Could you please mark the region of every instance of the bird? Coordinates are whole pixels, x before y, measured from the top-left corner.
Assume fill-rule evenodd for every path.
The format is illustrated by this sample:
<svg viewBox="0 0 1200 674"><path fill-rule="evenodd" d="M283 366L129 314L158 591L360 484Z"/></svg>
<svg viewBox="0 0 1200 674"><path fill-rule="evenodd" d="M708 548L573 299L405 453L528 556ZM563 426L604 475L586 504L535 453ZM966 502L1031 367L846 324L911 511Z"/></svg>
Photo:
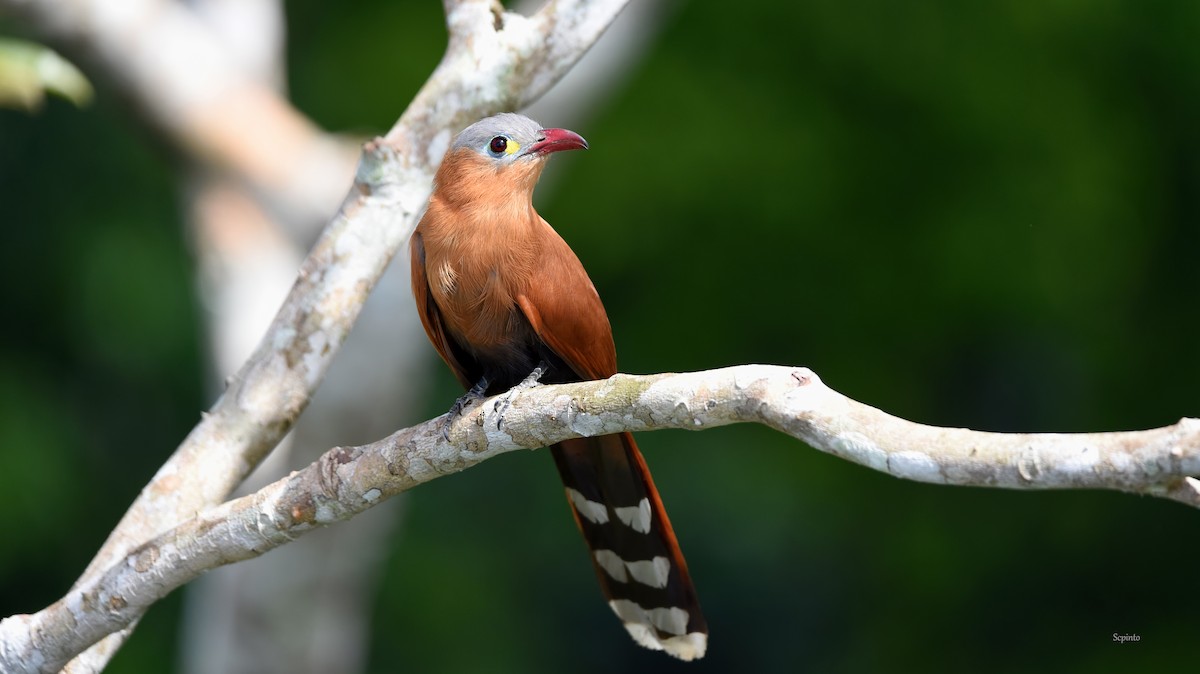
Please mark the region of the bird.
<svg viewBox="0 0 1200 674"><path fill-rule="evenodd" d="M473 401L524 386L603 379L618 372L611 325L596 289L574 251L532 206L533 191L551 153L589 148L583 137L567 129L545 128L522 114L502 113L475 122L456 135L436 172L433 194L410 240L412 291L420 319L433 346L468 393L451 407L451 419ZM550 448L575 520L589 548L592 564L607 602L637 644L689 661L705 656L708 629L680 547L646 463L630 432L561 441Z"/></svg>

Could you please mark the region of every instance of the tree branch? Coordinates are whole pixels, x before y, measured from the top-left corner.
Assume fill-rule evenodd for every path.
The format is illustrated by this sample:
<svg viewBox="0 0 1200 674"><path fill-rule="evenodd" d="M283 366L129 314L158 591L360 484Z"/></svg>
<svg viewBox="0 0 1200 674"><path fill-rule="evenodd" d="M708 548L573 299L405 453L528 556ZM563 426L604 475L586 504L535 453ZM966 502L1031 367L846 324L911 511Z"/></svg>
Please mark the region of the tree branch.
<svg viewBox="0 0 1200 674"><path fill-rule="evenodd" d="M600 381L539 387L485 400L451 425L448 442L441 435L442 416L362 447L336 447L305 468L250 495L209 509L130 551L119 561L42 612L0 620L0 668L7 672L51 672L97 639L128 624L167 593L214 567L255 557L325 525L350 518L395 494L509 451L541 447L573 437L668 428L698 430L741 422L761 423L829 453L897 477L932 483L1022 489L1084 488L1117 490L1164 497L1200 508L1200 419L1185 419L1172 426L1144 431L1073 434L1006 434L927 426L900 419L836 393L807 368L750 365L695 373L639 376L619 375ZM508 395L510 404L500 416L500 401Z"/></svg>
<svg viewBox="0 0 1200 674"><path fill-rule="evenodd" d="M395 502L348 526L328 528L280 554L218 569L187 585L179 635L178 674L276 673L281 674L359 674L366 658L371 609L388 548L405 535L401 525L402 503ZM337 206L353 176L360 143L348 143L345 161L304 167L305 174L325 173L324 193L331 197L317 217L300 220L265 200L263 191L190 155L180 172L194 254L197 289L205 314L211 391L219 392L252 352L295 279L295 273L313 240ZM432 367L417 313L396 310L408 296L409 273L402 255L381 278L313 400L290 433L234 492L245 495L312 461L331 445L367 442L394 430L397 411L412 409L428 388L425 373ZM176 0L184 3L249 76L283 94L286 70L284 0ZM226 115L225 124L241 125L242 119Z"/></svg>

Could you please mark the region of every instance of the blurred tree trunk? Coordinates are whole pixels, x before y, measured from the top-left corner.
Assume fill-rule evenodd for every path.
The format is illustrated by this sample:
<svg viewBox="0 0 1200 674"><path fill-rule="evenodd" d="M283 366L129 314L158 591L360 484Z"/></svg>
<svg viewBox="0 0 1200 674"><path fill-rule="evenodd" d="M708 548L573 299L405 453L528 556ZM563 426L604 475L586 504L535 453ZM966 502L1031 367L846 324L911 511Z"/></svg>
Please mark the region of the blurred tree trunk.
<svg viewBox="0 0 1200 674"><path fill-rule="evenodd" d="M387 546L394 536L402 501L398 499L348 526L328 528L278 554L215 570L187 588L180 668L190 674L221 674L277 672L347 674L363 670L373 593ZM196 165L183 177L197 259L198 284L207 314L208 340L214 391L249 357L291 284L314 233L338 207L334 200L323 217L304 217L302 209L271 209L243 182ZM422 331L413 312L404 310L409 290L406 264L394 264L378 285L347 342L348 348L331 368L319 393L291 434L237 491L249 494L294 468L310 463L329 445L364 442L389 432L422 395L429 358L421 347ZM286 97L285 18L280 0L192 0L188 3L235 58L246 73ZM353 175L353 154L342 167L347 185Z"/></svg>

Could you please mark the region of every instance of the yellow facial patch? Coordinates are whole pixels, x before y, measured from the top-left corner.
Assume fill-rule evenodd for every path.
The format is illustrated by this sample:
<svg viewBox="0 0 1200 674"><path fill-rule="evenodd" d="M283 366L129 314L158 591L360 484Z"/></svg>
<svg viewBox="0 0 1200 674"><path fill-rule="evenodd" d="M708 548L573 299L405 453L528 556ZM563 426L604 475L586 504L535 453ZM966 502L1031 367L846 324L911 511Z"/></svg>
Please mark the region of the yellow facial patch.
<svg viewBox="0 0 1200 674"><path fill-rule="evenodd" d="M505 151L506 154L510 155L514 154L520 150L521 145L514 140L508 139Z"/></svg>

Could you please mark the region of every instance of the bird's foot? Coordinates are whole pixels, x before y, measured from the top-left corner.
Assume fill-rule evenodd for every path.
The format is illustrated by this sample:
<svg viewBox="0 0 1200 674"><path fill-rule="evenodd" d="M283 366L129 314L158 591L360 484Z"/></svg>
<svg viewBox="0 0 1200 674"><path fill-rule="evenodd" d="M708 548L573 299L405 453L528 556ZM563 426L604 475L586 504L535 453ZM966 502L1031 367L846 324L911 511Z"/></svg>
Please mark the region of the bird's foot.
<svg viewBox="0 0 1200 674"><path fill-rule="evenodd" d="M497 415L496 429L500 430L504 414L508 409L515 394L534 387L540 385L540 378L544 375L548 368L548 364L544 361L540 361L531 373L521 382L507 392L496 401L493 408Z"/></svg>
<svg viewBox="0 0 1200 674"><path fill-rule="evenodd" d="M489 384L487 377L482 377L472 388L454 402L444 420L441 427L441 435L445 441L449 442L449 429L454 422L463 415L464 411L474 403L482 400L485 396L485 392Z"/></svg>

